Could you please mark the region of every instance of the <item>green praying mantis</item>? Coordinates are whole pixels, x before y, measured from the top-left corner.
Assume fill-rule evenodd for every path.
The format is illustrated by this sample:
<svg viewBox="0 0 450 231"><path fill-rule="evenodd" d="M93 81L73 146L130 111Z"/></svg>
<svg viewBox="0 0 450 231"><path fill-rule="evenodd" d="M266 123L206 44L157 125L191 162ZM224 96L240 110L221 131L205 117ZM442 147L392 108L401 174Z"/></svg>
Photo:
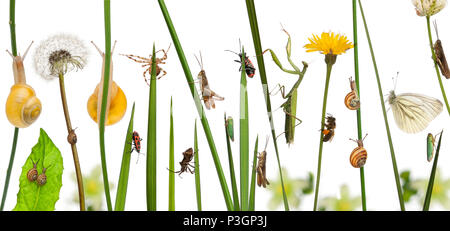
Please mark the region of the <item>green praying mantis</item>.
<svg viewBox="0 0 450 231"><path fill-rule="evenodd" d="M285 91L285 86L278 85L280 91L281 91L282 98L287 100L280 106L283 110L286 115L285 118L285 131L279 135L284 133L286 138L286 143L289 145L293 143L294 139L295 127L302 123L301 119L296 117L297 103L297 90L303 78L308 67L307 63L303 61L303 69L298 68L291 59L291 37L289 33L283 28L282 29L288 36L288 41L286 46L286 50L287 56L288 61L294 70L285 69L272 49L266 49L262 54L268 51L270 52L273 60L278 67L283 71L287 73L292 74L298 75L298 79L286 96ZM296 124L296 120L300 121Z"/></svg>

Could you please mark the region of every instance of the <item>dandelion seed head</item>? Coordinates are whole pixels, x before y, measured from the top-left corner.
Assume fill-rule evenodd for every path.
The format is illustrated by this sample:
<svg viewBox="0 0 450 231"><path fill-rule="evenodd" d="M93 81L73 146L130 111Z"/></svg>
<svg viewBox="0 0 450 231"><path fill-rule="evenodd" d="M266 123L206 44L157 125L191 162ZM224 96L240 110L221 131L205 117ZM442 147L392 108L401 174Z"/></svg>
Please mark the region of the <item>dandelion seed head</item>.
<svg viewBox="0 0 450 231"><path fill-rule="evenodd" d="M446 6L447 2L447 0L412 0L413 5L415 6L417 15L420 16L431 16L441 11Z"/></svg>
<svg viewBox="0 0 450 231"><path fill-rule="evenodd" d="M34 65L36 72L44 78L47 79L57 78L61 74L65 74L71 71L76 70L83 69L87 63L88 51L83 41L74 35L68 34L58 34L50 37L39 44L34 53Z"/></svg>

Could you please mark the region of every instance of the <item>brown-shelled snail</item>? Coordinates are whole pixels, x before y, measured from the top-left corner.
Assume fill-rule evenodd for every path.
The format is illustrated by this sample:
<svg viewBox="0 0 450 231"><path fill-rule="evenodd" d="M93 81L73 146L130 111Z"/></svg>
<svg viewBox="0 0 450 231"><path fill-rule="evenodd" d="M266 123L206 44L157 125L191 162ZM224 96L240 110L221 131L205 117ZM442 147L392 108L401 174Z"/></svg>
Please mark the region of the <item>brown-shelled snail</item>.
<svg viewBox="0 0 450 231"><path fill-rule="evenodd" d="M45 173L47 169L48 168L43 168L43 170L41 174L37 177L36 181L39 187L40 186L41 186L45 185L47 181L47 177Z"/></svg>
<svg viewBox="0 0 450 231"><path fill-rule="evenodd" d="M27 179L31 182L36 181L38 177L37 165L37 161L35 164L34 161L32 161L33 165L33 169L32 167L27 173Z"/></svg>
<svg viewBox="0 0 450 231"><path fill-rule="evenodd" d="M8 119L11 124L18 128L25 128L31 125L35 121L37 120L41 112L42 108L41 102L36 96L34 89L30 86L26 84L26 79L24 67L23 62L30 48L32 43L31 43L24 54L23 57L19 55L15 57L11 52L7 51L13 59L13 64L14 84L12 87L6 102L6 114Z"/></svg>
<svg viewBox="0 0 450 231"><path fill-rule="evenodd" d="M360 168L364 166L366 162L367 158L367 151L363 146L363 142L367 135L366 133L366 136L361 140L355 140L351 139L349 140L355 141L358 145L351 153L350 158L350 162L352 166L356 168Z"/></svg>
<svg viewBox="0 0 450 231"><path fill-rule="evenodd" d="M112 61L111 59L110 68L110 76L106 109L105 120L105 125L111 125L116 123L121 120L124 115L126 111L127 105L127 100L125 95L121 88L113 81L112 77L113 69ZM102 72L101 81L96 87L93 94L89 97L87 105L87 109L90 116L97 124L98 122L101 111L101 103L103 92L105 61L104 53L92 42L102 57L103 59ZM111 52L111 56L114 50L115 42Z"/></svg>
<svg viewBox="0 0 450 231"><path fill-rule="evenodd" d="M345 98L344 102L346 107L351 110L356 110L360 108L360 101L357 90L356 89L356 85L354 79L353 81L351 76L350 78L350 82L351 92L346 95Z"/></svg>

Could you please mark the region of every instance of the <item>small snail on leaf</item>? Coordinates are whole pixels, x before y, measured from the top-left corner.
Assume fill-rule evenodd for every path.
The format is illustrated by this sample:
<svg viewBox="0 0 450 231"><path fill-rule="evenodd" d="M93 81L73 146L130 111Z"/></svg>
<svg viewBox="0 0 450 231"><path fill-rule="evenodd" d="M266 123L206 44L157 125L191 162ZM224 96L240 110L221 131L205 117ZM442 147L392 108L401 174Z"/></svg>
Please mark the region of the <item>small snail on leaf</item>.
<svg viewBox="0 0 450 231"><path fill-rule="evenodd" d="M356 168L360 168L364 166L366 162L367 158L367 152L365 148L363 146L363 142L366 137L367 137L367 133L366 136L361 140L355 140L351 139L349 140L355 141L358 145L358 147L354 149L351 153L350 158L350 162L352 166Z"/></svg>
<svg viewBox="0 0 450 231"><path fill-rule="evenodd" d="M32 163L33 161L33 168L30 169L27 173L27 177L30 182L36 181L38 177L37 164L38 160L35 164L33 160Z"/></svg>
<svg viewBox="0 0 450 231"><path fill-rule="evenodd" d="M357 90L356 89L356 85L354 80L352 80L352 77L349 78L350 82L351 92L346 95L345 100L344 102L346 107L351 110L356 110L360 108L360 101Z"/></svg>
<svg viewBox="0 0 450 231"><path fill-rule="evenodd" d="M45 173L47 169L48 168L43 168L42 173L37 177L36 181L38 185L38 186L42 186L46 184L47 180L47 177Z"/></svg>
<svg viewBox="0 0 450 231"><path fill-rule="evenodd" d="M111 125L116 123L121 120L125 113L127 106L127 102L126 97L124 93L120 87L114 82L112 78L113 70L112 60L111 59L110 68L110 75L108 93L105 118L105 125ZM92 42L102 57L103 59L102 72L101 81L96 87L93 94L89 98L87 105L88 112L91 118L97 123L99 122L99 118L101 113L101 103L103 91L104 76L105 60L105 54ZM111 56L117 43L115 42L111 52Z"/></svg>
<svg viewBox="0 0 450 231"><path fill-rule="evenodd" d="M11 124L18 128L25 128L31 125L35 121L37 120L41 112L42 108L41 102L36 96L34 89L30 86L26 84L26 78L24 69L23 62L33 42L32 42L24 54L23 57L19 55L15 57L11 52L7 51L13 59L14 84L11 88L11 90L6 102L6 114L8 119Z"/></svg>

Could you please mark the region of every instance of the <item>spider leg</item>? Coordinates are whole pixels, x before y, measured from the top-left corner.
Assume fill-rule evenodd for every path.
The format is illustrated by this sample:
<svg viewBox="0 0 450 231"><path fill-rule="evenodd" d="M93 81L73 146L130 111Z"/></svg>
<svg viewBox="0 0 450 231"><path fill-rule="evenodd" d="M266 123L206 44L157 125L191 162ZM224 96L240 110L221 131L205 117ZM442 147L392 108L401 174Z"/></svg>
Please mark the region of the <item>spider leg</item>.
<svg viewBox="0 0 450 231"><path fill-rule="evenodd" d="M152 60L144 57L143 57L130 54L126 55L127 54L119 54L126 57L136 62L141 63L150 63L151 61ZM142 60L137 60L140 59Z"/></svg>
<svg viewBox="0 0 450 231"><path fill-rule="evenodd" d="M150 86L150 83L148 81L148 79L147 79L145 74L148 72L150 75L150 68L146 69L143 73L143 76L148 86Z"/></svg>
<svg viewBox="0 0 450 231"><path fill-rule="evenodd" d="M159 79L166 75L167 73L165 70L161 69L160 70L164 73L162 75L157 78L158 79Z"/></svg>

